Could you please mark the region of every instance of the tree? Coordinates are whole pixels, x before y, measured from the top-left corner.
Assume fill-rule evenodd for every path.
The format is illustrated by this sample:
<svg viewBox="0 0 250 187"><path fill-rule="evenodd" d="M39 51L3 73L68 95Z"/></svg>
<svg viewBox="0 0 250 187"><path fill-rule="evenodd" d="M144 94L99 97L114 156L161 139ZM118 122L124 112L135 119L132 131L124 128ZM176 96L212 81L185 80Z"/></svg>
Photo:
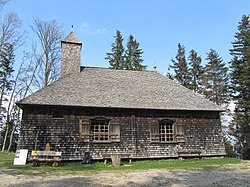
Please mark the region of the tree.
<svg viewBox="0 0 250 187"><path fill-rule="evenodd" d="M178 51L176 57L175 55L175 60L173 59L171 60L173 64L174 65L170 65L170 69L171 67L173 69L175 73L172 77L172 78L182 85L189 88L190 86L190 75L188 70L188 66L185 55L185 47L179 43L178 44Z"/></svg>
<svg viewBox="0 0 250 187"><path fill-rule="evenodd" d="M4 19L0 22L0 56L1 60L0 65L0 73L1 81L0 85L1 89L0 104L0 108L2 108L2 103L4 99L5 95L5 91L9 89L10 87L10 79L9 79L13 70L12 65L13 67L14 53L15 47L17 47L22 39L22 35L18 32L18 30L21 26L21 22L18 17L15 13L10 13L6 15L5 15ZM1 1L2 5L3 5L8 1Z"/></svg>
<svg viewBox="0 0 250 187"><path fill-rule="evenodd" d="M249 16L243 15L241 20L238 26L238 31L235 35L235 40L236 41L232 42L233 47L230 51L231 55L232 55L232 59L230 63L231 71L231 83L230 87L232 97L236 103L236 107L233 121L231 125L231 132L235 137L237 142L236 146L243 159L250 159L250 23Z"/></svg>
<svg viewBox="0 0 250 187"><path fill-rule="evenodd" d="M27 96L28 94L33 92L34 87L33 84L35 79L35 75L37 71L39 64L36 63L36 49L33 45L32 51L28 53L26 52L22 55L23 57L20 63L20 65L16 74L15 75L15 79L13 79L12 89L8 95L8 105L6 106L5 119L5 124L1 132L0 133L0 137L2 144L2 151L6 149L8 147L7 151L13 150L11 151L15 150L15 145L17 145L13 143L17 142L17 133L20 127L21 123L21 110L15 103L15 101L20 100Z"/></svg>
<svg viewBox="0 0 250 187"><path fill-rule="evenodd" d="M13 45L15 51L22 43L22 40L24 36L24 33L20 33L19 30L21 26L21 22L16 13L11 12L4 16L4 18L0 23L0 50L4 47L5 43L9 43L9 44Z"/></svg>
<svg viewBox="0 0 250 187"><path fill-rule="evenodd" d="M191 81L190 85L190 89L194 91L195 92L201 93L202 91L202 78L204 71L204 70L201 64L202 60L200 56L199 57L196 51L192 49L188 58L189 62L190 69L189 67L189 69Z"/></svg>
<svg viewBox="0 0 250 187"><path fill-rule="evenodd" d="M11 151L15 150L15 145L17 145L13 143L17 142L17 134L19 129L21 125L21 109L15 103L15 101L20 100L27 96L27 94L31 93L33 92L32 85L34 81L35 75L39 64L35 64L36 60L33 60L37 58L34 55L36 50L33 46L33 52L27 53L26 51L24 54L14 80L13 79L13 83L12 88L9 94L8 106L7 104L5 115L6 113L5 121L5 125L1 133L2 137L3 137L2 144L2 151L3 151L8 147L8 151L13 150Z"/></svg>
<svg viewBox="0 0 250 187"><path fill-rule="evenodd" d="M6 89L8 90L10 87L10 77L13 70L12 65L13 67L14 53L15 51L21 43L23 38L24 34L19 33L18 31L21 26L21 22L17 15L14 13L8 13L0 23L0 53L1 63L0 61L1 81L0 85L1 89L0 104L0 108L2 108L2 103L5 98L6 94L5 93ZM6 3L8 1L2 1L2 2ZM3 81L8 81L6 82Z"/></svg>
<svg viewBox="0 0 250 187"><path fill-rule="evenodd" d="M219 105L221 105L227 103L228 99L228 69L222 59L216 51L212 49L210 49L210 51L207 55L207 63L205 67L204 80L205 91L204 92L205 96L215 103Z"/></svg>
<svg viewBox="0 0 250 187"><path fill-rule="evenodd" d="M23 39L25 35L25 32L22 33L20 32L21 22L17 15L12 12L5 15L0 21L0 105L1 111L1 115L0 136L2 147L2 151L4 150L8 137L12 125L13 127L13 118L14 114L12 109L14 106L12 98L14 92L13 92L15 85L15 81L13 78L13 71L14 71L13 67L15 52L18 48L23 43ZM8 1L9 0L0 0L0 8L3 8ZM3 101L6 101L5 105L3 107Z"/></svg>
<svg viewBox="0 0 250 187"><path fill-rule="evenodd" d="M0 90L1 94L0 98L1 108L1 112L2 116L6 112L4 107L2 107L2 104L4 100L4 96L8 95L10 90L11 90L13 81L12 80L12 74L14 71L13 67L14 59L14 54L13 45L4 43L6 44L2 47L2 50L0 54ZM7 115L7 119L4 121L6 129L6 133L8 130L8 116L10 115ZM3 144L3 148L2 151L4 151L4 147L6 140L6 136L5 136Z"/></svg>
<svg viewBox="0 0 250 187"><path fill-rule="evenodd" d="M60 40L62 39L63 35L62 30L62 26L55 20L48 21L44 21L38 18L34 18L34 24L30 27L37 36L40 44L41 52L36 52L35 56L38 58L36 60L39 65L39 67L37 71L36 80L35 78L37 88L42 88L46 86L57 79L59 77L60 71L59 65L60 59L61 50L60 45Z"/></svg>
<svg viewBox="0 0 250 187"><path fill-rule="evenodd" d="M21 61L20 68L19 68L15 78L13 81L11 92L8 94L9 96L8 104L6 108L6 114L5 127L2 132L3 136L2 150L3 152L8 145L8 151L12 150L16 150L14 149L12 149L12 145L16 130L17 130L18 126L20 126L21 118L21 110L15 103L16 99L20 99L22 98L17 98L19 94L20 96L21 90L16 89L21 85L19 85L20 81L20 76L22 73L22 67L24 63L24 61ZM7 139L8 141L10 143L7 143Z"/></svg>
<svg viewBox="0 0 250 187"><path fill-rule="evenodd" d="M106 53L107 56L104 58L109 61L110 68L117 69L124 69L124 52L123 41L123 37L120 31L117 30L116 35L115 37L114 35L115 41L112 45L111 44L112 48L110 53Z"/></svg>
<svg viewBox="0 0 250 187"><path fill-rule="evenodd" d="M125 52L125 69L132 70L145 70L146 68L146 66L142 65L143 60L142 57L143 52L142 49L139 49L139 44L134 38L132 35L130 35L127 44L127 50Z"/></svg>
<svg viewBox="0 0 250 187"><path fill-rule="evenodd" d="M0 9L2 9L6 4L6 2L7 4L9 0L0 0Z"/></svg>
<svg viewBox="0 0 250 187"><path fill-rule="evenodd" d="M234 148L231 141L224 137L225 149L227 158L228 157L234 157L235 158L236 157L236 153L234 152Z"/></svg>
<svg viewBox="0 0 250 187"><path fill-rule="evenodd" d="M7 91L11 90L12 79L11 81L12 74L14 70L13 68L14 58L14 54L13 45L5 43L5 44L2 48L0 55L0 94L1 92L0 101L0 107L2 107L2 104L4 96L7 94Z"/></svg>
<svg viewBox="0 0 250 187"><path fill-rule="evenodd" d="M5 91L9 89L10 87L10 81L9 79L13 70L12 65L13 67L14 53L15 48L18 45L22 37L23 36L19 34L17 30L21 27L21 22L15 13L8 13L0 23L0 78L1 80L0 85L1 89L0 104L0 108L2 107L2 103L5 95ZM7 2L5 1L1 1L1 3L5 4Z"/></svg>

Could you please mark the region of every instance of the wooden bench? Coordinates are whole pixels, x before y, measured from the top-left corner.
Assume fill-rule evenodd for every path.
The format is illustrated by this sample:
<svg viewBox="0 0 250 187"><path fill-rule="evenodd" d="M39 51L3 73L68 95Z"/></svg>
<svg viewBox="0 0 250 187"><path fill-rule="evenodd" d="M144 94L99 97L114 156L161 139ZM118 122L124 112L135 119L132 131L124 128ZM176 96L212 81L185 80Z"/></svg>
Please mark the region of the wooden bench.
<svg viewBox="0 0 250 187"><path fill-rule="evenodd" d="M185 157L187 158L190 157L197 157L201 158L200 153L201 155L201 151L178 151L177 153L179 158L181 159Z"/></svg>
<svg viewBox="0 0 250 187"><path fill-rule="evenodd" d="M130 156L132 155L128 154L113 154L114 155L120 155L121 157L121 159L128 159L130 164L132 162L132 158ZM111 158L112 154L105 154L106 155L103 155L104 162L106 165L107 161L107 160L111 160Z"/></svg>
<svg viewBox="0 0 250 187"><path fill-rule="evenodd" d="M29 161L32 162L32 166L38 166L38 165L40 162L49 163L47 162L52 163L52 166L55 167L59 166L59 161L60 163L61 159L62 152L52 151L32 151L31 154Z"/></svg>

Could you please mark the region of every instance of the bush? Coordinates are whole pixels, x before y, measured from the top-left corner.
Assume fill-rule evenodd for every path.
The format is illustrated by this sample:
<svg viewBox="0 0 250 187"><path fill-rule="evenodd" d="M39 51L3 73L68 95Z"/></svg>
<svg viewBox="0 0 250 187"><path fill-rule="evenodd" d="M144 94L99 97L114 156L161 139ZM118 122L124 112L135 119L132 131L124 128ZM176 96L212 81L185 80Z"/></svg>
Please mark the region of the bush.
<svg viewBox="0 0 250 187"><path fill-rule="evenodd" d="M241 153L242 159L249 160L250 160L250 147L248 146L249 147L244 147L241 149Z"/></svg>

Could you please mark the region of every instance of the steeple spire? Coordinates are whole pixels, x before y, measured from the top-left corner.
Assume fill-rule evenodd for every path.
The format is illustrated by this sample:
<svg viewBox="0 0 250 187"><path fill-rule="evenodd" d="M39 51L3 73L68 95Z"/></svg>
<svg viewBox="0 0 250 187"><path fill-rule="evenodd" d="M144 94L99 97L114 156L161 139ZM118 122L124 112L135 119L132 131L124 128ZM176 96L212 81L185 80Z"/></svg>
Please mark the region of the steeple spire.
<svg viewBox="0 0 250 187"><path fill-rule="evenodd" d="M70 35L68 35L60 42L64 43L62 42L67 43L74 43L82 45L82 43L76 36L72 30L69 34Z"/></svg>

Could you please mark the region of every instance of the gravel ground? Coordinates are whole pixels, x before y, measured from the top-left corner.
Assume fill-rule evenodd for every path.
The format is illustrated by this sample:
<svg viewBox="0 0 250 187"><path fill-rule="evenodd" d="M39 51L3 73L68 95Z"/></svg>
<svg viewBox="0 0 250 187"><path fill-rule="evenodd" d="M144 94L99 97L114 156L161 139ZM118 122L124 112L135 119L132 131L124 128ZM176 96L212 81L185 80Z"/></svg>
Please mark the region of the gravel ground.
<svg viewBox="0 0 250 187"><path fill-rule="evenodd" d="M148 187L157 187L164 186L179 187L196 186L194 187L203 186L210 186L243 187L250 186L250 162L243 165L233 165L218 169L177 170L160 170L156 169L139 171L108 171L86 172L71 174L60 173L32 174L20 174L20 172L13 170L0 169L0 186L33 187L39 186L40 187L54 187L58 186L63 187L76 187L80 186L95 187L117 187L124 186L135 187L139 186Z"/></svg>

